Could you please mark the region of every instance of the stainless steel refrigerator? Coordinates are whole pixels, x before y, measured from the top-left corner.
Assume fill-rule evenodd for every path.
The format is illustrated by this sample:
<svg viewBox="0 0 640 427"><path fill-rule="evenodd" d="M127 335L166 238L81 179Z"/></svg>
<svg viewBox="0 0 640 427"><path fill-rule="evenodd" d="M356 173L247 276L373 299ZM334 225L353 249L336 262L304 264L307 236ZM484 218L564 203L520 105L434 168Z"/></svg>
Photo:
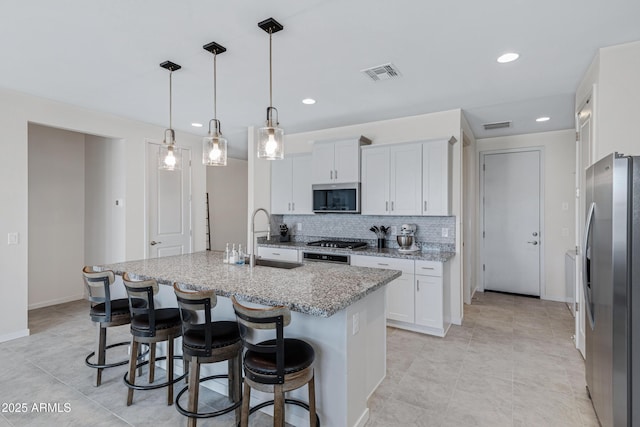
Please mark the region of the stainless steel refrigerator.
<svg viewBox="0 0 640 427"><path fill-rule="evenodd" d="M584 287L587 323L586 330L586 379L588 391L600 423L605 427L640 426L640 157L631 157L614 153L600 160L587 170L586 204L587 212L583 251Z"/></svg>

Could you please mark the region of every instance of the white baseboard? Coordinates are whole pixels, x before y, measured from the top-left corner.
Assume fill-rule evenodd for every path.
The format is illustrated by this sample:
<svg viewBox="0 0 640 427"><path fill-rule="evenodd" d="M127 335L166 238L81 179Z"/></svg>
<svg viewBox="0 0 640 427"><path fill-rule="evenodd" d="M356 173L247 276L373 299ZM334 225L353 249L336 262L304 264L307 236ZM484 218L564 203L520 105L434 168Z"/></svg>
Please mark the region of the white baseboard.
<svg viewBox="0 0 640 427"><path fill-rule="evenodd" d="M25 329L19 331L13 332L8 334L0 335L0 343L24 337L30 335L30 333L29 329Z"/></svg>
<svg viewBox="0 0 640 427"><path fill-rule="evenodd" d="M354 427L364 427L370 417L370 411L368 407L363 412L355 424Z"/></svg>
<svg viewBox="0 0 640 427"><path fill-rule="evenodd" d="M28 305L28 310L36 309L50 306L64 303L69 302L80 300L84 298L84 294L78 294L76 295L68 296L51 300L36 303Z"/></svg>
<svg viewBox="0 0 640 427"><path fill-rule="evenodd" d="M569 301L570 303L569 298L563 297L555 297L541 296L540 299L544 300L560 302L568 303Z"/></svg>

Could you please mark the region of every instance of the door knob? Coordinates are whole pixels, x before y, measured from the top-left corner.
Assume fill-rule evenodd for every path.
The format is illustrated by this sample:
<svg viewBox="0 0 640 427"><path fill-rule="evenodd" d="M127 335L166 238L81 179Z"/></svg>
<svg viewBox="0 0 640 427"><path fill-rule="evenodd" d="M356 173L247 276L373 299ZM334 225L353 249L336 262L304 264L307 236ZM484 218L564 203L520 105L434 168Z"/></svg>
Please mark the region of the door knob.
<svg viewBox="0 0 640 427"><path fill-rule="evenodd" d="M538 241L529 241L526 243L528 243L535 245L533 246L538 245Z"/></svg>
<svg viewBox="0 0 640 427"><path fill-rule="evenodd" d="M163 243L161 242L151 241L150 244L152 246Z"/></svg>
<svg viewBox="0 0 640 427"><path fill-rule="evenodd" d="M532 235L533 236L535 237L539 234L537 232L533 232Z"/></svg>

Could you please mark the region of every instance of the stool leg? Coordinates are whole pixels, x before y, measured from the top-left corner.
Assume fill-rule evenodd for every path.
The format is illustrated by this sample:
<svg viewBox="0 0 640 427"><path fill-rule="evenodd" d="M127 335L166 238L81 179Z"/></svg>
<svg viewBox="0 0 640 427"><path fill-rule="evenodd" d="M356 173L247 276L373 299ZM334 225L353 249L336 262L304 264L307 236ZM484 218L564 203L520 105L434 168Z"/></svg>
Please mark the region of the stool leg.
<svg viewBox="0 0 640 427"><path fill-rule="evenodd" d="M245 380L244 385L244 391L242 404L241 419L241 427L248 427L248 422L250 407L249 402L250 404L251 389L250 385Z"/></svg>
<svg viewBox="0 0 640 427"><path fill-rule="evenodd" d="M199 383L200 367L200 363L197 357L193 357L191 367L190 365L189 378L188 391L189 395L188 400L188 410L195 413L198 409L199 391ZM197 422L197 418L193 417L188 417L188 427L196 427Z"/></svg>
<svg viewBox="0 0 640 427"><path fill-rule="evenodd" d="M285 417L284 398L284 393L282 384L275 384L274 387L274 427L285 427L284 421Z"/></svg>
<svg viewBox="0 0 640 427"><path fill-rule="evenodd" d="M239 402L241 399L242 366L241 357L241 350L238 354L228 361L229 387L229 394L233 402ZM239 424L241 417L241 406L235 409L235 425Z"/></svg>
<svg viewBox="0 0 640 427"><path fill-rule="evenodd" d="M317 427L316 420L316 416L315 393L315 385L314 374L308 383L308 389L309 409L310 423L310 427Z"/></svg>
<svg viewBox="0 0 640 427"><path fill-rule="evenodd" d="M149 383L153 383L155 378L155 370L156 348L156 343L151 343L150 345L149 360L149 377L148 381Z"/></svg>
<svg viewBox="0 0 640 427"><path fill-rule="evenodd" d="M169 336L167 343L167 360L166 358L167 366L167 382L173 381L174 362L173 358L174 354L174 340L173 336ZM167 397L168 405L173 405L173 384L168 384L168 395Z"/></svg>
<svg viewBox="0 0 640 427"><path fill-rule="evenodd" d="M135 384L135 375L137 360L137 356L138 352L139 344L135 339L132 339L130 360L129 367L129 372L128 379L131 384ZM127 406L130 406L132 404L133 396L134 389L128 388L127 402Z"/></svg>
<svg viewBox="0 0 640 427"><path fill-rule="evenodd" d="M106 327L102 327L101 323L97 323L98 327L98 347L96 352L97 358L97 364L102 365L106 364L105 363L106 331ZM102 368L97 368L96 387L101 385Z"/></svg>

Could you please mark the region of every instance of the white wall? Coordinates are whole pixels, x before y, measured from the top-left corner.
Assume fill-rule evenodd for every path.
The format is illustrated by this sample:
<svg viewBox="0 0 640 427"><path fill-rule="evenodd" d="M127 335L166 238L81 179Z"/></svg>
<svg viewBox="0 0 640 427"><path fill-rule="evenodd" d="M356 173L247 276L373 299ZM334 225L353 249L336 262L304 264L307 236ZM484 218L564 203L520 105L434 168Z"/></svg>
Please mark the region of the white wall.
<svg viewBox="0 0 640 427"><path fill-rule="evenodd" d="M334 139L348 137L356 137L362 135L372 140L373 144L397 143L454 136L457 141L453 149L452 214L457 217L456 228L460 229L462 219L461 208L461 161L462 157L461 110L456 109L447 111L389 120L380 121L294 134L285 134L285 154L304 152L310 152L312 148L311 141ZM270 168L269 161L256 159L253 142L255 138L254 129L250 128L248 133L249 143L249 210L260 207L268 207L270 203ZM463 314L462 287L460 257L456 256L450 261L452 265L451 278L452 322L461 324ZM456 246L460 247L459 233L456 232Z"/></svg>
<svg viewBox="0 0 640 427"><path fill-rule="evenodd" d="M130 260L144 258L147 249L145 207L145 138L161 141L165 128L11 91L0 89L0 126L3 130L2 149L7 160L0 169L0 182L4 183L0 188L0 237L5 241L7 233L18 232L21 240L17 245L0 244L0 270L4 279L0 282L0 294L13 296L10 298L0 298L0 342L28 334L27 318L28 292L28 122L95 135L124 140L126 152L124 170L126 183L125 206L126 235L125 246L125 259ZM195 250L203 250L205 246L205 205L204 196L206 185L205 167L199 162L193 162L193 226ZM194 135L177 132L178 145L191 147L194 153L201 152L201 135Z"/></svg>
<svg viewBox="0 0 640 427"><path fill-rule="evenodd" d="M544 227L541 236L544 240L544 287L541 291L541 298L559 301L566 301L567 296L565 291L564 276L564 261L565 251L575 248L575 197L574 193L575 183L575 130L568 130L493 138L480 139L476 140L478 153L491 150L536 147L544 147ZM568 204L568 210L561 209L563 202ZM567 236L562 236L562 229L567 229ZM478 184L480 180L478 172L477 178Z"/></svg>
<svg viewBox="0 0 640 427"><path fill-rule="evenodd" d="M227 243L245 244L247 233L247 200L247 183L248 177L247 173L248 161L228 158L227 167L207 167L207 191L209 195L211 234L211 250L224 250Z"/></svg>
<svg viewBox="0 0 640 427"><path fill-rule="evenodd" d="M28 255L30 261L28 275L29 286L28 293L28 308L36 308L79 299L83 294L83 285L79 271L84 261L84 158L85 154L84 135L73 132L36 125L28 125L28 201L29 205L28 218Z"/></svg>
<svg viewBox="0 0 640 427"><path fill-rule="evenodd" d="M85 240L84 265L95 265L125 261L125 244L126 228L124 203L119 203L125 199L126 187L124 170L125 150L125 140L85 135L85 212L85 228L84 232Z"/></svg>

